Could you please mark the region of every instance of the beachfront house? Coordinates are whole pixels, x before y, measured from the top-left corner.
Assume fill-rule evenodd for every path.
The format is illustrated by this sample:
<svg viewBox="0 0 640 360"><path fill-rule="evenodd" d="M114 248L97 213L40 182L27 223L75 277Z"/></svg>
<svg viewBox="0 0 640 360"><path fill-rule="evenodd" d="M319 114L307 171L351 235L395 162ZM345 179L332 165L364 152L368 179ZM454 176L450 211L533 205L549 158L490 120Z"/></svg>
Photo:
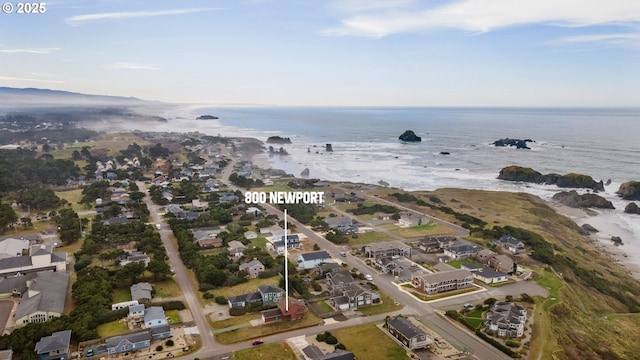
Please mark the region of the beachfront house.
<svg viewBox="0 0 640 360"><path fill-rule="evenodd" d="M527 318L527 310L518 304L509 302L496 302L489 311L484 322L485 329L500 337L522 337L524 334L524 328Z"/></svg>
<svg viewBox="0 0 640 360"><path fill-rule="evenodd" d="M386 325L389 333L401 342L407 349L413 350L425 348L434 341L431 337L427 336L425 332L413 324L409 319L399 316L387 321Z"/></svg>

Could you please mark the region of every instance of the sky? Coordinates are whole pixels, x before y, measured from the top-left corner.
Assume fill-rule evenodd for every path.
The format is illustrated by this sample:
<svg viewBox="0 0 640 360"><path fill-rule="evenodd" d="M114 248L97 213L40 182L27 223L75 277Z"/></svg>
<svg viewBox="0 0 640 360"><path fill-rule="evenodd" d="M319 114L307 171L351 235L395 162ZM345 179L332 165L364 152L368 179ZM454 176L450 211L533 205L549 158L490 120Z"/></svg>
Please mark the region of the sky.
<svg viewBox="0 0 640 360"><path fill-rule="evenodd" d="M173 0L57 0L43 2L44 13L18 13L18 3L0 13L0 86L46 88L93 94L124 96L175 103L304 106L449 106L636 107L640 105L640 0L410 0Z"/></svg>

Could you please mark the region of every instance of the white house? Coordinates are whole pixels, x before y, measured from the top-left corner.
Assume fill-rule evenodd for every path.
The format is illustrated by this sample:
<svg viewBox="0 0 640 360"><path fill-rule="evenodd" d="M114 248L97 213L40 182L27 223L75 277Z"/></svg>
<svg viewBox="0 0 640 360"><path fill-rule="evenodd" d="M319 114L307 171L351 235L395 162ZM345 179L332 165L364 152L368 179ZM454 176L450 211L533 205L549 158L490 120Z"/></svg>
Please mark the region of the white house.
<svg viewBox="0 0 640 360"><path fill-rule="evenodd" d="M146 328L150 328L154 327L168 324L163 308L159 306L153 306L145 309L144 314L144 323Z"/></svg>
<svg viewBox="0 0 640 360"><path fill-rule="evenodd" d="M326 251L322 250L323 251L318 251L299 255L297 262L299 268L306 269L310 269L314 268L321 263L330 261L331 257Z"/></svg>

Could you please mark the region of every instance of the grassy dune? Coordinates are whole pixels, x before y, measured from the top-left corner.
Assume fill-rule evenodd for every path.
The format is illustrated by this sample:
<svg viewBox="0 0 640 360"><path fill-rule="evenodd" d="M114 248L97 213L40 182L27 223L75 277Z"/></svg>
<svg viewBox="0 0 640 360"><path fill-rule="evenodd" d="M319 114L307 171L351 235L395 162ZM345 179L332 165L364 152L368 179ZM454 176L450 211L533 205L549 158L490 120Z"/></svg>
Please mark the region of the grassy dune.
<svg viewBox="0 0 640 360"><path fill-rule="evenodd" d="M553 245L555 258L562 260L555 270L562 273L562 279L558 278L549 267L538 263L541 284L550 289L551 295L546 299L538 299L535 317L534 332L536 336L531 345L529 359L636 359L640 351L640 315L634 313L640 310L637 305L640 283L603 255L583 236L578 233L577 225L570 219L558 214L542 200L530 194L480 191L460 189L442 189L432 192L419 193L424 200L435 195L447 206L459 212L474 216L487 222L487 227L506 225L527 229L543 236L545 240ZM447 218L437 211L412 204L411 206ZM456 222L452 216L449 221ZM529 261L534 266L536 261Z"/></svg>

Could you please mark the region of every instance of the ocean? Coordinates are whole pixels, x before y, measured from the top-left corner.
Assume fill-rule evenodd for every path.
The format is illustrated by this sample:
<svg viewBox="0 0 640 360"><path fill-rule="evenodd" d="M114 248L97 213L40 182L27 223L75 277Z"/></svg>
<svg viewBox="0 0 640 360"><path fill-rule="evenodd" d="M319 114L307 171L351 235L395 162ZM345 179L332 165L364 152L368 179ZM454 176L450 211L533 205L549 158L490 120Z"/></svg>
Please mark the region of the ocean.
<svg viewBox="0 0 640 360"><path fill-rule="evenodd" d="M640 109L498 108L376 108L364 107L330 108L298 107L203 107L183 112L181 117L171 118L159 131L196 131L213 135L254 137L265 141L270 136L277 135L291 138L292 144L282 145L290 155L271 157L273 165L297 176L307 167L311 178L378 184L383 182L407 190L431 190L448 187L493 190L530 192L548 201L555 193L564 190L553 186L509 182L496 179L501 168L511 165L530 167L542 173L580 173L592 176L596 180L612 181L601 195L614 203L616 210L597 210L600 216L576 221L595 223L608 229L598 234L602 240L613 235L621 236L625 244L621 249L636 263L640 265L640 216L622 212L628 202L620 199L615 193L621 183L631 180L640 181L640 148L637 143L640 132ZM530 150L493 146L492 142L502 138L532 139ZM420 143L401 143L397 137L406 130L412 130L423 139ZM220 120L195 120L196 115L213 114ZM332 144L333 152L325 152L325 144Z"/></svg>

